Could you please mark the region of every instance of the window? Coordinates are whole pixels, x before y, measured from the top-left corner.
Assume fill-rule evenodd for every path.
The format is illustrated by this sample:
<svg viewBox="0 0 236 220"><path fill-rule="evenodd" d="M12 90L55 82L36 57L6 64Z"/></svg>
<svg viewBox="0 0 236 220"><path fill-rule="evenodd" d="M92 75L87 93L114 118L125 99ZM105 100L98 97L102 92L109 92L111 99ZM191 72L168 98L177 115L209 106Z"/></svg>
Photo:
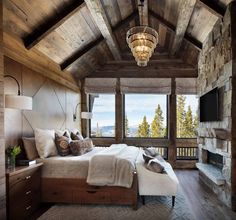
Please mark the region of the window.
<svg viewBox="0 0 236 220"><path fill-rule="evenodd" d="M158 138L162 138L167 136L167 95L145 94L125 94L125 120L124 124L125 134L126 137L145 137Z"/></svg>
<svg viewBox="0 0 236 220"><path fill-rule="evenodd" d="M115 135L115 95L113 94L100 94L98 95L91 95L90 98L90 104L91 110L93 114L93 119L92 117L91 122L90 129L91 127L90 136L93 137L114 137Z"/></svg>
<svg viewBox="0 0 236 220"><path fill-rule="evenodd" d="M194 95L177 95L177 138L196 138L197 131L196 131L198 124L198 113L197 115L198 107L198 98Z"/></svg>

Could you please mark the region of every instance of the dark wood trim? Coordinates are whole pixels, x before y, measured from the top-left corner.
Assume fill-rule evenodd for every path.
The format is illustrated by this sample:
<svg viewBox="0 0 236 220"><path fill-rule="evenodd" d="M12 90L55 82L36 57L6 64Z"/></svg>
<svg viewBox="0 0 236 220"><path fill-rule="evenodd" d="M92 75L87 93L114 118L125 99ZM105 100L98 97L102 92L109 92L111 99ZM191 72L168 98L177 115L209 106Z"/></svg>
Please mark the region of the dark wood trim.
<svg viewBox="0 0 236 220"><path fill-rule="evenodd" d="M87 76L87 78L137 78L174 78L172 77L179 78L194 78L198 77L198 70L194 68L176 68L172 69L162 68L157 69L151 68L153 69L148 69L141 67L140 66L140 70L139 70L135 68L134 70L130 69L126 69L114 71L110 70L111 71L105 71L101 70L93 72L91 75Z"/></svg>
<svg viewBox="0 0 236 220"><path fill-rule="evenodd" d="M74 0L70 5L63 7L59 14L50 18L44 23L40 25L30 34L24 38L24 43L26 48L29 49L30 49L40 42L40 41L48 35L62 24L70 17L76 13L84 4L84 0Z"/></svg>
<svg viewBox="0 0 236 220"><path fill-rule="evenodd" d="M175 163L176 159L177 152L176 143L176 109L177 105L176 100L176 93L175 95L176 87L176 83L175 78L172 78L171 81L171 95L170 93L169 98L168 118L168 122L169 140L170 142L168 150L168 160L172 165Z"/></svg>
<svg viewBox="0 0 236 220"><path fill-rule="evenodd" d="M84 80L81 80L81 112L87 112L89 110L87 106L88 106L88 100L87 95L84 91L84 82L85 84ZM88 122L90 120L81 119L81 128L83 137L87 137L89 127Z"/></svg>
<svg viewBox="0 0 236 220"><path fill-rule="evenodd" d="M64 70L71 66L73 63L93 48L100 44L104 39L103 35L102 37L101 35L99 38L91 42L82 49L81 49L77 51L68 58L61 64L60 65L61 70Z"/></svg>
<svg viewBox="0 0 236 220"><path fill-rule="evenodd" d="M168 21L153 11L149 9L149 14L153 17L155 18L163 25L169 30L172 32L175 32L176 31L176 27ZM184 39L184 40L191 44L198 50L202 50L202 43L196 39L194 38L190 35L186 33L185 32Z"/></svg>
<svg viewBox="0 0 236 220"><path fill-rule="evenodd" d="M221 7L215 2L211 0L199 0L196 2L204 7L213 14L220 18L224 18L223 17L225 13L225 9Z"/></svg>
<svg viewBox="0 0 236 220"><path fill-rule="evenodd" d="M118 77L116 84L115 104L115 133L116 143L122 143L122 139L124 135L123 132L124 131L123 126L123 97L120 91L120 80Z"/></svg>

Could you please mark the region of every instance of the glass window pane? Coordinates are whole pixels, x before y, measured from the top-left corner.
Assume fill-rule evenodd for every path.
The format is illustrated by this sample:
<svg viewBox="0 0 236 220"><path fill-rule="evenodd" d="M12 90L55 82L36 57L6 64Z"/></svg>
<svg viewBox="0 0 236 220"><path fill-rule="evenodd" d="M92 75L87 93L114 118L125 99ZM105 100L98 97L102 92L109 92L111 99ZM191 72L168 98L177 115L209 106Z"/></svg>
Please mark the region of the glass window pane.
<svg viewBox="0 0 236 220"><path fill-rule="evenodd" d="M177 138L195 138L197 134L198 118L198 98L194 95L177 95Z"/></svg>
<svg viewBox="0 0 236 220"><path fill-rule="evenodd" d="M125 136L128 137L143 137L160 138L167 137L167 100L166 95L146 94L125 94Z"/></svg>
<svg viewBox="0 0 236 220"><path fill-rule="evenodd" d="M93 118L91 120L91 131L90 136L93 137L114 137L115 135L115 95L113 94L100 94L96 96L94 96L94 101L90 103L91 109L93 114Z"/></svg>

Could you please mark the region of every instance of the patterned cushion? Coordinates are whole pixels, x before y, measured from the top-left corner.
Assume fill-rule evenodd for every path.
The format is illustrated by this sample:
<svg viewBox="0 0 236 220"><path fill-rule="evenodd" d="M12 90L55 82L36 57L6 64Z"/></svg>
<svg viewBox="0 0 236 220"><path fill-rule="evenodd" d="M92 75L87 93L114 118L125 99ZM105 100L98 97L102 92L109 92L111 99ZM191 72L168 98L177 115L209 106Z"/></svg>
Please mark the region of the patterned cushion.
<svg viewBox="0 0 236 220"><path fill-rule="evenodd" d="M22 139L24 147L27 157L29 160L33 160L37 158L39 158L39 157L36 147L35 138L33 137L27 138L29 137L22 137Z"/></svg>
<svg viewBox="0 0 236 220"><path fill-rule="evenodd" d="M164 172L164 168L159 161L154 159L154 160L149 161L149 163L145 163L145 167L149 170L153 172L159 173L163 173Z"/></svg>
<svg viewBox="0 0 236 220"><path fill-rule="evenodd" d="M91 139L89 138L87 138L83 140L72 140L70 143L70 148L73 155L75 156L84 154L92 150L93 148L93 143Z"/></svg>
<svg viewBox="0 0 236 220"><path fill-rule="evenodd" d="M58 152L60 156L66 156L70 154L70 145L69 147L70 140L70 136L69 138L67 132L66 132L62 135L64 136L59 136L56 132L55 135L55 142Z"/></svg>
<svg viewBox="0 0 236 220"><path fill-rule="evenodd" d="M80 132L79 131L75 132L77 133L71 132L71 139L74 140L83 140L84 139Z"/></svg>

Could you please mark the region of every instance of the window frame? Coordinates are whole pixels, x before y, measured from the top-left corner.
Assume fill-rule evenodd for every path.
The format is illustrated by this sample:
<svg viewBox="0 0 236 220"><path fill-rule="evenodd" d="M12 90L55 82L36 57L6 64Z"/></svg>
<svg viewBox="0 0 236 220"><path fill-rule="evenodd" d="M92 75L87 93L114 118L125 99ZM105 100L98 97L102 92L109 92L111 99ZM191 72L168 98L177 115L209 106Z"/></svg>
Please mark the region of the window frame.
<svg viewBox="0 0 236 220"><path fill-rule="evenodd" d="M116 137L116 103L115 104L115 108L114 115L115 113L114 117L115 115L114 120L115 124L114 125L114 136L109 136L93 137L91 135L91 125L92 119L89 120L89 137L95 139L115 139ZM99 95L114 95L114 101L116 102L116 94L112 93L96 93ZM89 111L92 112L91 109L91 94L89 94L89 100L88 98L89 104Z"/></svg>
<svg viewBox="0 0 236 220"><path fill-rule="evenodd" d="M168 94L164 94L148 93L127 93L127 94L123 94L123 106L122 110L123 116L123 138L127 140L133 140L137 139L139 140L144 139L149 140L147 139L156 140L164 140L169 139L169 107L169 101L168 103L169 97L168 99L169 95ZM165 95L166 97L166 136L162 137L127 137L125 133L125 107L126 95L130 95L128 94L146 95Z"/></svg>
<svg viewBox="0 0 236 220"><path fill-rule="evenodd" d="M178 137L177 134L177 125L178 127L177 118L177 103L178 105L177 100L178 100L177 97L180 95L188 96L192 95L193 96L197 96L197 94L176 94L176 136L176 140L185 140L185 139L189 140L193 139L197 139L197 135L194 137ZM199 97L197 101L198 105L199 107ZM199 120L199 113L197 113L198 118Z"/></svg>

